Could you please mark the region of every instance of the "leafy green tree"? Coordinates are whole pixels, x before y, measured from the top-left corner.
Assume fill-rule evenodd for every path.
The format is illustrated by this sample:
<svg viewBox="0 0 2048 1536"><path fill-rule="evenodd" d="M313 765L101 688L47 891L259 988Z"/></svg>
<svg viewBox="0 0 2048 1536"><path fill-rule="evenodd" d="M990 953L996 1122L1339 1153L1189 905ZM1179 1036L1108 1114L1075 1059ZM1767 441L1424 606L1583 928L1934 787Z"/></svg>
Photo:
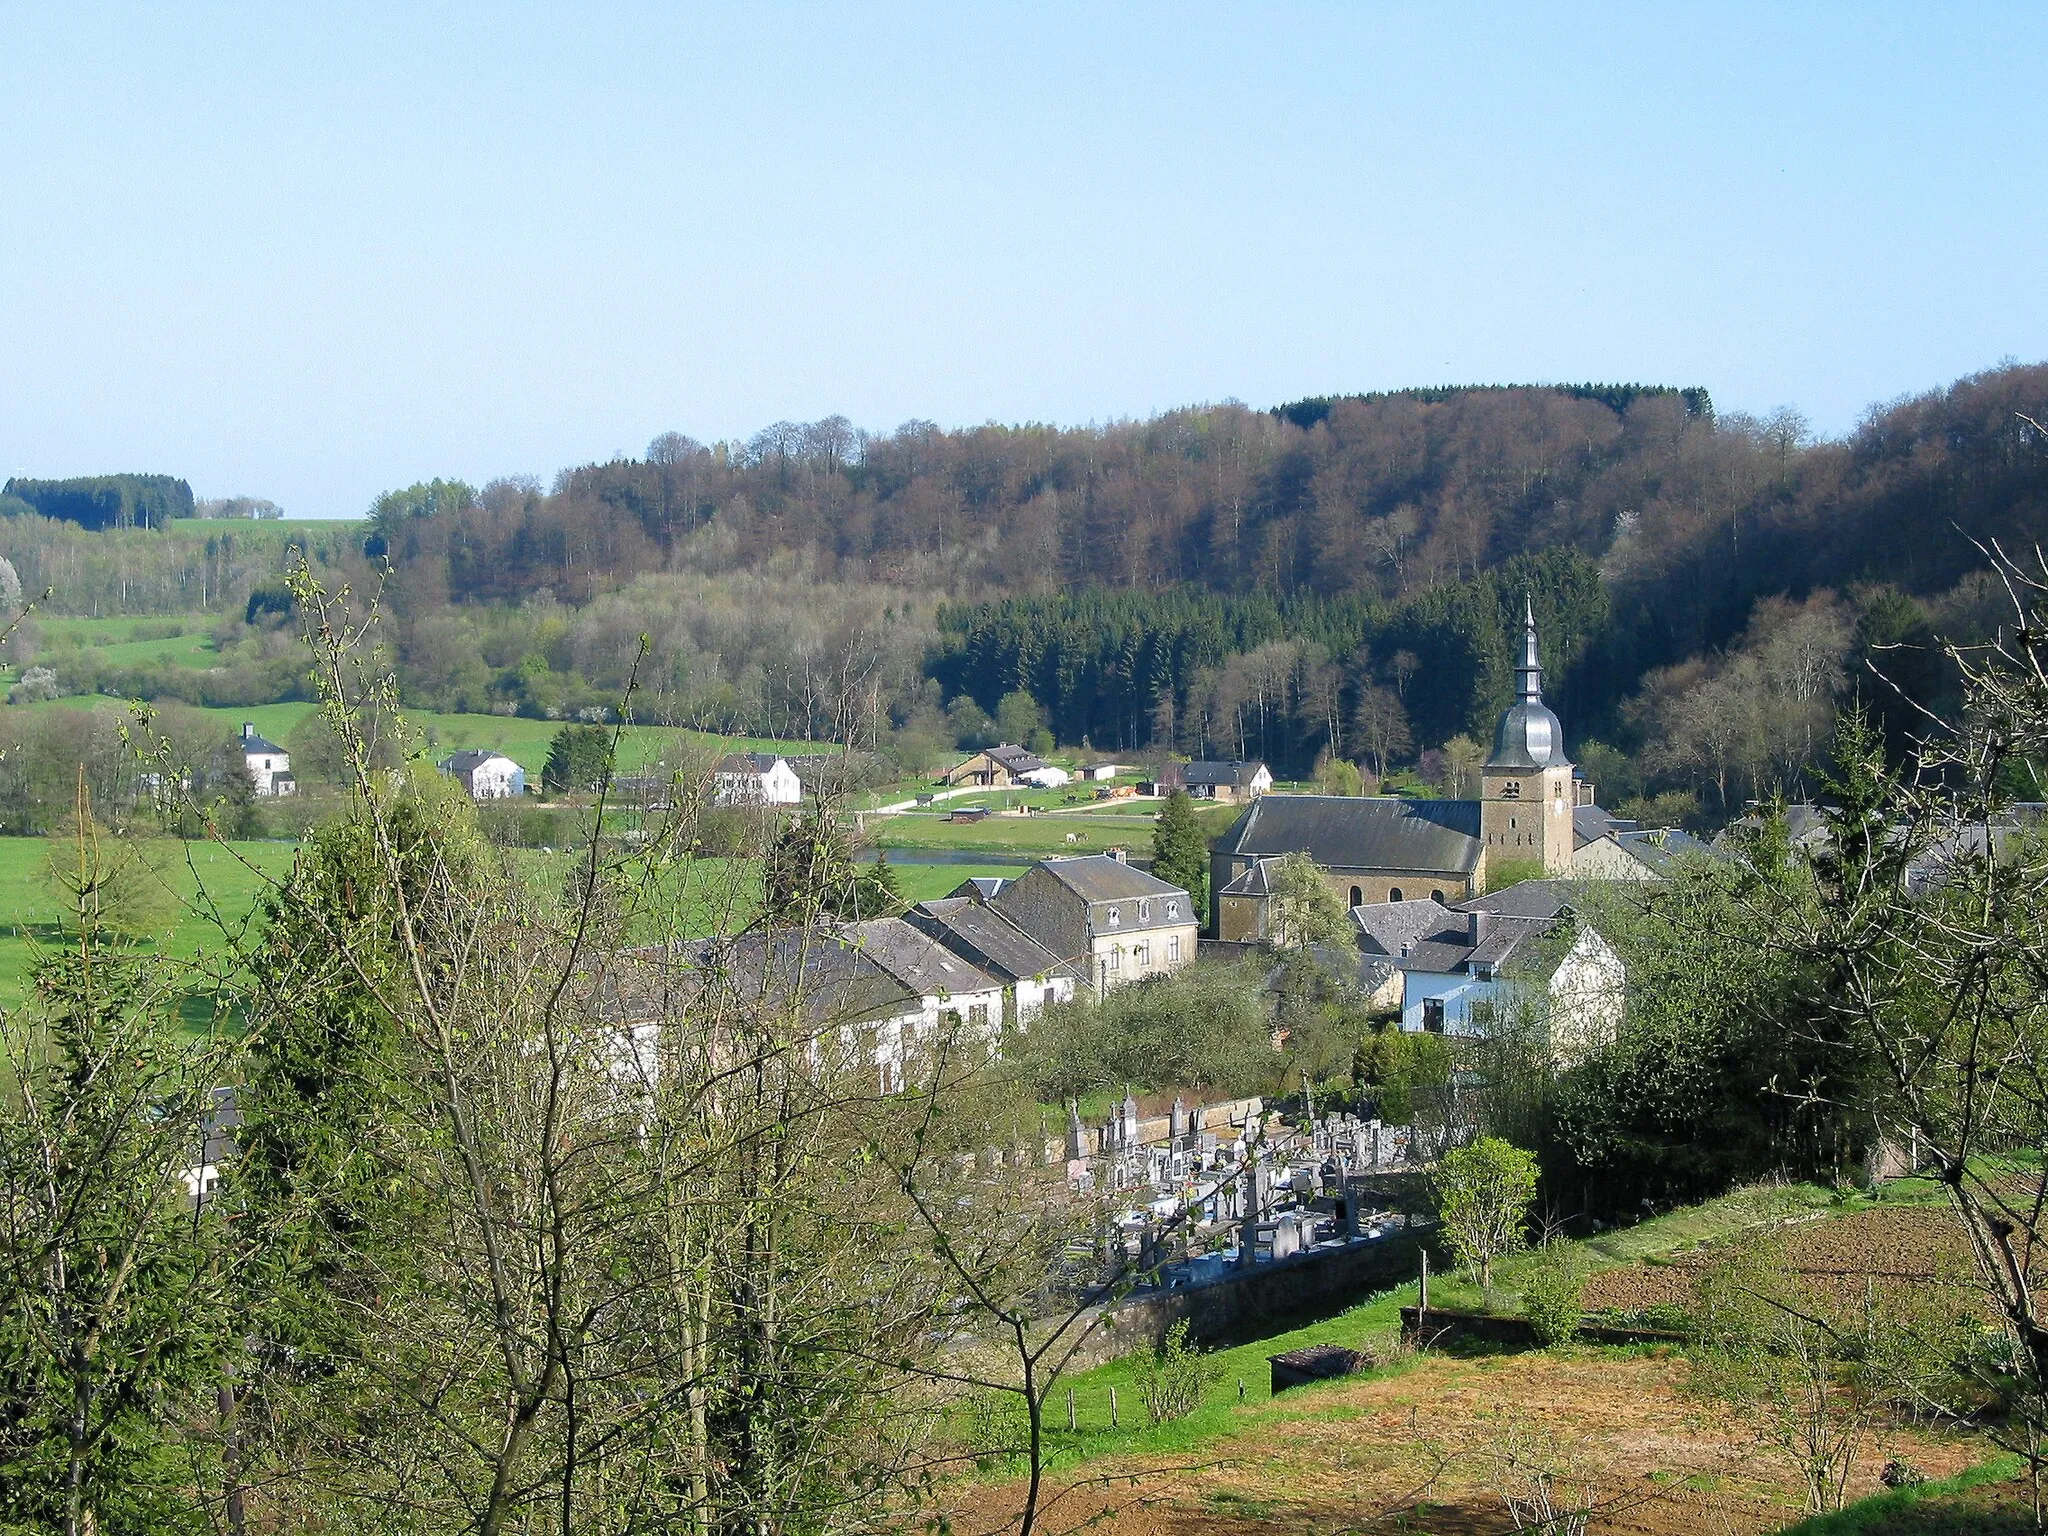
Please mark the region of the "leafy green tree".
<svg viewBox="0 0 2048 1536"><path fill-rule="evenodd" d="M612 734L601 726L585 724L569 724L560 728L552 739L542 774L543 787L552 793L595 789L604 782L611 767Z"/></svg>
<svg viewBox="0 0 2048 1536"><path fill-rule="evenodd" d="M1204 962L1172 974L1113 989L1100 999L1084 989L1069 1001L1049 1004L1026 1032L1011 1039L1007 1046L1038 1102L1054 1103L1132 1084L1146 1089L1213 1088L1229 1093L1275 1092L1288 1061L1274 1049L1262 964L1224 965Z"/></svg>
<svg viewBox="0 0 2048 1536"><path fill-rule="evenodd" d="M1463 1147L1453 1149L1441 1158L1431 1180L1446 1238L1459 1261L1474 1270L1482 1288L1490 1289L1493 1262L1522 1248L1527 1212L1536 1192L1538 1166L1534 1154L1495 1137L1482 1137Z"/></svg>
<svg viewBox="0 0 2048 1536"><path fill-rule="evenodd" d="M1007 693L999 700L995 717L997 732L1004 741L1027 745L1031 738L1046 728L1045 712L1027 691L1017 689Z"/></svg>
<svg viewBox="0 0 2048 1536"><path fill-rule="evenodd" d="M1335 755L1326 749L1317 762L1314 772L1318 789L1322 794L1354 797L1364 793L1363 778L1358 766L1347 759Z"/></svg>
<svg viewBox="0 0 2048 1536"><path fill-rule="evenodd" d="M1353 1058L1353 1076L1360 1089L1373 1096L1377 1117L1388 1124L1407 1124L1414 1119L1417 1092L1442 1088L1449 1080L1453 1065L1451 1050L1441 1035L1403 1031L1396 1022L1360 1039Z"/></svg>
<svg viewBox="0 0 2048 1536"><path fill-rule="evenodd" d="M1195 912L1207 912L1209 843L1192 800L1182 789L1171 793L1154 823L1152 874L1189 892Z"/></svg>
<svg viewBox="0 0 2048 1536"><path fill-rule="evenodd" d="M1276 943L1285 948L1304 949L1322 945L1355 948L1356 940L1348 912L1323 875L1322 870L1308 853L1297 851L1280 856L1273 873L1270 903L1270 932Z"/></svg>

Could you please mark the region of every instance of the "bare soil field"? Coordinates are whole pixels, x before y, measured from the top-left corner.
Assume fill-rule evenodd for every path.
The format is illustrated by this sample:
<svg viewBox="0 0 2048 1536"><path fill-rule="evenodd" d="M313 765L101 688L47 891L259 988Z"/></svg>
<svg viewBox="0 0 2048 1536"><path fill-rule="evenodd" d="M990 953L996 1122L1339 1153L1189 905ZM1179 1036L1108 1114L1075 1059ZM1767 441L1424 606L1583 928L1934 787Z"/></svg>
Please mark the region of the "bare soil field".
<svg viewBox="0 0 2048 1536"><path fill-rule="evenodd" d="M1805 1221L1783 1227L1778 1234L1789 1269L1844 1302L1859 1299L1872 1279L1882 1287L1937 1287L1962 1299L1972 1295L1973 1266L1966 1233L1956 1216L1945 1208L1903 1207L1870 1209L1831 1219ZM1713 1245L1677 1252L1661 1262L1633 1264L1594 1273L1587 1285L1583 1302L1589 1311L1636 1311L1655 1306L1685 1306L1690 1300L1695 1276L1715 1258Z"/></svg>
<svg viewBox="0 0 2048 1536"><path fill-rule="evenodd" d="M1053 1474L1048 1532L1093 1531L1118 1536L1267 1536L1283 1531L1398 1530L1419 1533L1495 1533L1514 1529L1501 1495L1504 1448L1516 1444L1555 1459L1567 1484L1588 1487L1596 1509L1592 1530L1634 1536L1746 1535L1778 1531L1802 1518L1804 1498L1795 1468L1778 1461L1719 1413L1684 1396L1687 1366L1679 1356L1587 1351L1460 1358L1428 1355L1390 1374L1322 1384L1247 1408L1232 1435L1181 1454L1155 1453ZM1983 1458L1977 1444L1900 1428L1869 1440L1850 1485L1851 1498L1877 1491L1884 1461L1899 1456L1934 1477L1948 1477ZM1016 1516L1022 1487L1010 1483L978 1487L950 1504L955 1529L969 1536L991 1536Z"/></svg>

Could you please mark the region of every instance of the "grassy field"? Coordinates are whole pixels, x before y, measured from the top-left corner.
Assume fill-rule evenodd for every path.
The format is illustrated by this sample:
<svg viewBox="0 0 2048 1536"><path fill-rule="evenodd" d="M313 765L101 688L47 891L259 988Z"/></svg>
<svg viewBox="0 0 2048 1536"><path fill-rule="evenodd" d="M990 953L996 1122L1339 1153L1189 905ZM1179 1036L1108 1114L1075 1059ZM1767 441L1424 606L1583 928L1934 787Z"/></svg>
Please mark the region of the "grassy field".
<svg viewBox="0 0 2048 1536"><path fill-rule="evenodd" d="M405 710L404 719L424 735L429 755L438 760L467 747L497 750L514 759L537 781L551 742L563 722L500 716ZM620 745L620 770L634 772L660 760L675 765L682 750L701 754L759 750L789 754L817 750L810 744L761 738L716 736L707 733L652 726L627 726ZM291 732L316 706L307 701L205 709L196 711L217 723L222 738L237 734L245 721L270 740L284 743ZM6 706L18 709L90 708L117 702L96 695L70 697L39 704ZM171 641L144 644L177 644Z"/></svg>
<svg viewBox="0 0 2048 1536"><path fill-rule="evenodd" d="M182 859L165 870L172 887L184 905L182 914L163 939L146 943L148 950L182 961L219 951L224 942L221 923L236 927L248 917L267 877L282 877L290 868L296 845L277 842L234 843L225 847L199 842L177 846ZM0 838L0 1007L14 1007L25 995L27 980L39 954L60 940L58 899L46 876L51 843L43 838Z"/></svg>
<svg viewBox="0 0 2048 1536"><path fill-rule="evenodd" d="M940 813L901 813L869 823L877 842L887 848L976 849L1047 853L1100 852L1116 845L1149 854L1154 820L1153 815L992 817L977 823L953 823Z"/></svg>

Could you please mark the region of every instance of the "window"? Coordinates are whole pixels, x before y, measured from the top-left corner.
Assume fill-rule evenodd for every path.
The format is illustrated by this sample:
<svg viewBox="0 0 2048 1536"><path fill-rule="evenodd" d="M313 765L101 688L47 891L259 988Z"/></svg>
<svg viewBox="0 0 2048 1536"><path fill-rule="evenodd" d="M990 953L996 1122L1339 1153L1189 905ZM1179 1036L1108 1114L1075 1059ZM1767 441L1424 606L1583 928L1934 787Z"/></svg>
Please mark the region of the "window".
<svg viewBox="0 0 2048 1536"><path fill-rule="evenodd" d="M989 1007L987 1003L970 1004L969 1013L969 1022L972 1027L978 1030L985 1030L989 1022Z"/></svg>
<svg viewBox="0 0 2048 1536"><path fill-rule="evenodd" d="M1141 941L1133 946L1133 957L1134 965L1141 968L1149 966L1151 961L1151 947L1148 941Z"/></svg>
<svg viewBox="0 0 2048 1536"><path fill-rule="evenodd" d="M1443 890L1439 889L1432 889L1431 894L1431 899L1439 904L1445 903L1445 894Z"/></svg>
<svg viewBox="0 0 2048 1536"><path fill-rule="evenodd" d="M1180 937L1174 936L1167 939L1167 959L1170 964L1179 962L1182 958L1181 941Z"/></svg>
<svg viewBox="0 0 2048 1536"><path fill-rule="evenodd" d="M1391 902L1398 902L1404 900L1402 889L1398 887L1392 887L1389 889L1388 900Z"/></svg>
<svg viewBox="0 0 2048 1536"><path fill-rule="evenodd" d="M1108 926L1113 928L1120 925L1121 914L1119 908L1113 905L1108 908Z"/></svg>
<svg viewBox="0 0 2048 1536"><path fill-rule="evenodd" d="M1122 951L1121 946L1113 946L1109 951L1106 958L1107 969L1112 973L1120 971Z"/></svg>
<svg viewBox="0 0 2048 1536"><path fill-rule="evenodd" d="M1517 818L1511 816L1509 823L1511 831L1517 828L1518 824Z"/></svg>
<svg viewBox="0 0 2048 1536"><path fill-rule="evenodd" d="M1508 781L1502 787L1502 798L1511 800L1521 798L1521 784L1516 781Z"/></svg>
<svg viewBox="0 0 2048 1536"><path fill-rule="evenodd" d="M1354 884L1350 889L1350 906L1357 907L1363 904L1363 897L1361 888Z"/></svg>
<svg viewBox="0 0 2048 1536"><path fill-rule="evenodd" d="M1440 998L1428 998L1423 1001L1422 1017L1424 1031L1434 1033L1443 1033L1445 1025L1444 1001Z"/></svg>
<svg viewBox="0 0 2048 1536"><path fill-rule="evenodd" d="M1141 899L1138 903L1138 921L1143 922L1150 920L1150 899Z"/></svg>
<svg viewBox="0 0 2048 1536"><path fill-rule="evenodd" d="M1180 914L1180 905L1178 900L1169 900L1167 904L1166 913L1169 920L1179 919Z"/></svg>

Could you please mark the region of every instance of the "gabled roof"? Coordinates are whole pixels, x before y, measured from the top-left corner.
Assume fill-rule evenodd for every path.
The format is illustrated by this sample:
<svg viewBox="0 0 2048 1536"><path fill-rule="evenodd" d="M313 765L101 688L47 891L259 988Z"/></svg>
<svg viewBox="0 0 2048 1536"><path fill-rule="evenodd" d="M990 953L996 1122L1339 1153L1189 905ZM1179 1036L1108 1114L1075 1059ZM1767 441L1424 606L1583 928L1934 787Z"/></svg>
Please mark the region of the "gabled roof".
<svg viewBox="0 0 2048 1536"><path fill-rule="evenodd" d="M1453 904L1453 909L1460 912L1482 912L1504 917L1544 920L1554 918L1567 909L1572 893L1572 882L1560 879L1538 878L1518 882L1503 889Z"/></svg>
<svg viewBox="0 0 2048 1536"><path fill-rule="evenodd" d="M1469 929L1461 936L1441 933L1415 945L1406 956L1394 960L1403 971L1436 974L1469 973L1482 965L1497 969L1507 964L1526 941L1554 927L1554 920L1535 920L1501 916L1487 921L1476 942Z"/></svg>
<svg viewBox="0 0 2048 1536"><path fill-rule="evenodd" d="M1480 859L1480 801L1268 794L1255 801L1216 845L1221 854L1241 856L1269 856L1304 850L1326 868L1469 875Z"/></svg>
<svg viewBox="0 0 2048 1536"><path fill-rule="evenodd" d="M457 752L442 761L439 766L444 773L455 774L467 773L493 760L503 760L518 765L505 754L494 750L478 749L467 749Z"/></svg>
<svg viewBox="0 0 2048 1536"><path fill-rule="evenodd" d="M1002 981L1013 982L1057 975L1079 975L1064 960L995 910L967 898L955 897L924 903L907 913L904 920L955 952L962 954Z"/></svg>
<svg viewBox="0 0 2048 1536"><path fill-rule="evenodd" d="M1020 746L1005 744L987 749L984 755L992 762L1015 774L1039 770L1048 766L1043 760Z"/></svg>
<svg viewBox="0 0 2048 1536"><path fill-rule="evenodd" d="M1274 866L1278 860L1273 858L1260 858L1255 860L1243 871L1219 890L1218 895L1261 897L1271 895L1273 890Z"/></svg>
<svg viewBox="0 0 2048 1536"><path fill-rule="evenodd" d="M1265 765L1260 762L1230 761L1195 761L1185 764L1182 773L1182 782L1190 786L1226 786L1242 789L1251 786Z"/></svg>
<svg viewBox="0 0 2048 1536"><path fill-rule="evenodd" d="M1351 917L1359 932L1361 949L1368 953L1397 958L1407 949L1434 936L1453 933L1463 935L1469 932L1469 919L1454 918L1443 906L1430 899L1363 904L1351 909Z"/></svg>
<svg viewBox="0 0 2048 1536"><path fill-rule="evenodd" d="M714 771L719 774L765 775L773 769L777 763L785 760L776 754L752 752L731 753L720 760Z"/></svg>
<svg viewBox="0 0 2048 1536"><path fill-rule="evenodd" d="M286 749L251 730L240 737L240 749L245 755L256 754L286 755Z"/></svg>
<svg viewBox="0 0 2048 1536"><path fill-rule="evenodd" d="M968 899L985 902L993 898L1010 882L1008 877L984 877L969 877L947 894L947 899Z"/></svg>
<svg viewBox="0 0 2048 1536"><path fill-rule="evenodd" d="M1000 983L965 958L948 949L929 934L899 918L881 918L841 926L841 940L857 948L862 955L919 996L1000 990Z"/></svg>
<svg viewBox="0 0 2048 1536"><path fill-rule="evenodd" d="M1136 898L1186 895L1180 888L1106 854L1094 854L1043 859L1038 866L1090 903Z"/></svg>
<svg viewBox="0 0 2048 1536"><path fill-rule="evenodd" d="M1574 849L1583 847L1616 830L1634 830L1638 825L1635 821L1617 818L1598 805L1580 805L1573 808Z"/></svg>
<svg viewBox="0 0 2048 1536"><path fill-rule="evenodd" d="M1713 853L1708 845L1680 829L1664 829L1619 830L1610 835L1618 846L1656 873L1665 873L1675 859L1685 855Z"/></svg>

